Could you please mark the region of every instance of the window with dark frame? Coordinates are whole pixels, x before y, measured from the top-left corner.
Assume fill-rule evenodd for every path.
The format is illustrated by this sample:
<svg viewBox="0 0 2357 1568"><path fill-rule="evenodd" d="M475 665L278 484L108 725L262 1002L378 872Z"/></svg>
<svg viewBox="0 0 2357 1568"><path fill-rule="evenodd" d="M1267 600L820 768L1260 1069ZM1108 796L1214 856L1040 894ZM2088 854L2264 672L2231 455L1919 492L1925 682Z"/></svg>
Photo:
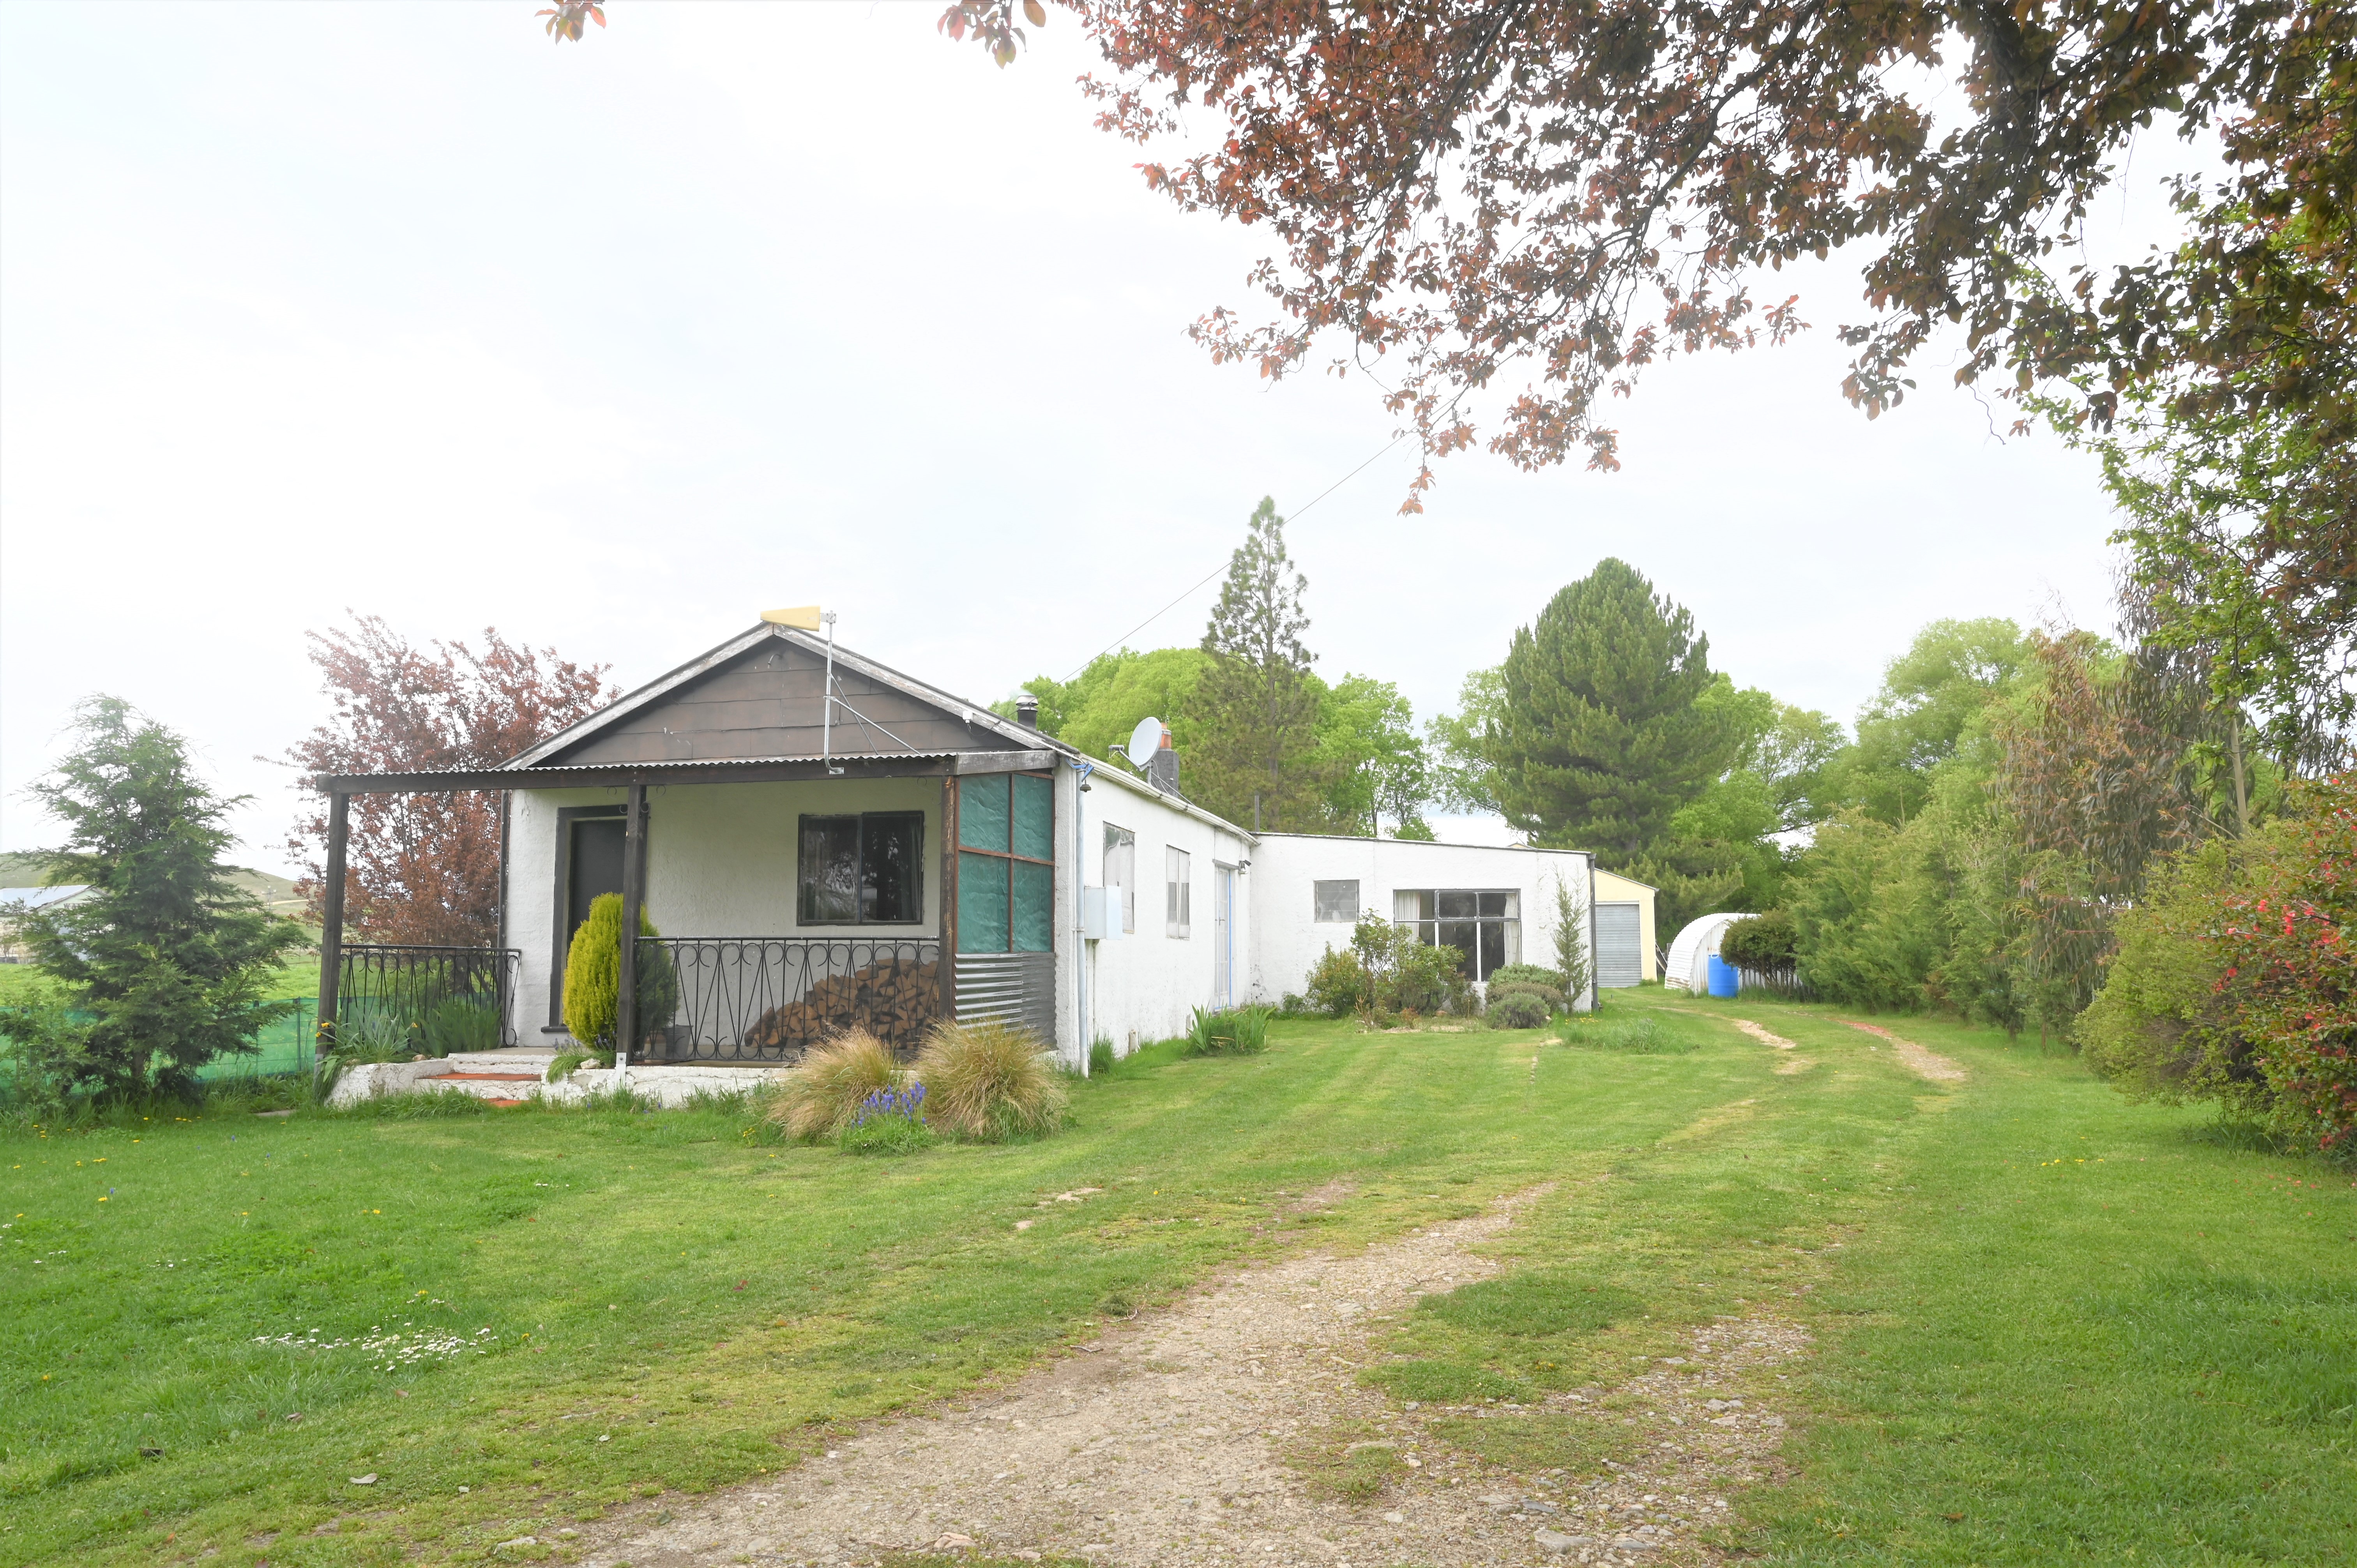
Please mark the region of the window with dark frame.
<svg viewBox="0 0 2357 1568"><path fill-rule="evenodd" d="M921 811L801 816L798 868L798 925L918 924L923 920L922 849L925 820Z"/></svg>
<svg viewBox="0 0 2357 1568"><path fill-rule="evenodd" d="M1053 779L1050 775L973 775L957 780L957 950L961 952L1045 952L1053 948L1054 836Z"/></svg>
<svg viewBox="0 0 2357 1568"><path fill-rule="evenodd" d="M1511 889L1403 889L1394 892L1394 923L1407 929L1424 945L1456 947L1463 956L1463 972L1469 979L1485 982L1495 970L1520 961L1519 891Z"/></svg>

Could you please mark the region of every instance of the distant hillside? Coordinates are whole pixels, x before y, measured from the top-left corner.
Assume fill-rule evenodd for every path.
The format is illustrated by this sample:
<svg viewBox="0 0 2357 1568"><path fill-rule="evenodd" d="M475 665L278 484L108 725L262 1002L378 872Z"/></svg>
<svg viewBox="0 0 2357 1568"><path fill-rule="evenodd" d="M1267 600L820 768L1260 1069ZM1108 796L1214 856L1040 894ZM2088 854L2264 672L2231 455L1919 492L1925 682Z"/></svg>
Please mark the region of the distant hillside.
<svg viewBox="0 0 2357 1568"><path fill-rule="evenodd" d="M294 882L285 877L250 868L231 868L231 880L263 899L274 913L300 918L305 912L305 901L296 893ZM42 856L20 852L0 853L0 886L24 886L42 884Z"/></svg>

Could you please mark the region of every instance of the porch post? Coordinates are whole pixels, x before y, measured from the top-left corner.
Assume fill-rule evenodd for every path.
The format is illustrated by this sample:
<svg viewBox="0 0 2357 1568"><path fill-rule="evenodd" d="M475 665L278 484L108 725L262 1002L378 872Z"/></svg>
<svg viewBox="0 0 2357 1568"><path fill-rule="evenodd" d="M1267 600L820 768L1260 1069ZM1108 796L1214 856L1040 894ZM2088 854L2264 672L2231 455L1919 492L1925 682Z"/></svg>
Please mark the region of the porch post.
<svg viewBox="0 0 2357 1568"><path fill-rule="evenodd" d="M953 1021L957 1015L955 961L957 939L958 860L958 795L955 777L943 778L942 802L942 905L938 925L941 935L938 976L942 1017Z"/></svg>
<svg viewBox="0 0 2357 1568"><path fill-rule="evenodd" d="M315 1025L315 1051L333 1045L338 1014L344 914L349 796L339 790L330 794L323 908L320 973Z"/></svg>
<svg viewBox="0 0 2357 1568"><path fill-rule="evenodd" d="M636 947L644 894L644 827L645 789L643 783L635 779L629 785L626 814L618 1005L616 1025L617 1050L634 1051L639 1043Z"/></svg>

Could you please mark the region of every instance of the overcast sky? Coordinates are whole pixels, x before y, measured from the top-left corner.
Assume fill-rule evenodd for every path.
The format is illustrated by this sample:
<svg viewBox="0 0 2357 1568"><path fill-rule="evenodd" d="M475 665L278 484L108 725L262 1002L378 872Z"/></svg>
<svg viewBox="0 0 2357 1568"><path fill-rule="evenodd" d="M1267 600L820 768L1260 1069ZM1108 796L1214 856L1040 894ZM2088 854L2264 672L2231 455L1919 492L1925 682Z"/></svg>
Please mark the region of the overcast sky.
<svg viewBox="0 0 2357 1568"><path fill-rule="evenodd" d="M0 849L54 841L22 789L54 759L77 698L114 693L192 736L221 786L257 796L240 819L251 863L283 871L294 797L275 757L324 714L301 632L372 611L417 639L500 630L641 682L738 630L766 607L819 601L839 611L842 641L974 699L997 699L1035 672L1062 677L1225 559L1260 496L1296 510L1384 447L1393 429L1367 382L1213 367L1182 333L1211 306L1260 309L1242 282L1264 236L1177 210L1142 188L1133 148L1096 132L1072 79L1088 62L1062 16L1014 70L935 36L939 3L712 6L614 0L608 31L552 48L525 1L457 5L10 4L0 27ZM1692 610L1736 680L1847 719L1922 622L1988 614L2108 626L2109 517L2090 463L2045 440L2000 440L2010 413L1946 387L1949 348L1922 367L1923 393L1874 424L1842 402L1836 324L1857 316L1855 277L1837 262L1788 276L1816 328L1796 346L1658 369L1623 409L1623 471L1523 474L1485 457L1450 458L1422 517L1396 514L1414 455L1398 446L1301 516L1288 536L1307 575L1320 671L1392 679L1429 715L1565 583L1618 554ZM1195 641L1214 589L1206 587L1133 639L1140 647ZM2141 238L2157 202L2107 203L2105 242Z"/></svg>

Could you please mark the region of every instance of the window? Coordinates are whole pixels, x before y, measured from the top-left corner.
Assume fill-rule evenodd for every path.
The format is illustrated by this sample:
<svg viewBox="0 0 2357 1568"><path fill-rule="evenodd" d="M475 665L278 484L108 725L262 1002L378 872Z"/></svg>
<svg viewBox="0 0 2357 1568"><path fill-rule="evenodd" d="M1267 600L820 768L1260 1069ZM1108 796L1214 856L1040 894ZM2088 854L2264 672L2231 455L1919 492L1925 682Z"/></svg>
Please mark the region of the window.
<svg viewBox="0 0 2357 1568"><path fill-rule="evenodd" d="M1360 915L1360 883L1353 880L1320 880L1314 883L1315 921L1355 923Z"/></svg>
<svg viewBox="0 0 2357 1568"><path fill-rule="evenodd" d="M1121 888L1123 930L1126 933L1135 931L1135 834L1129 830L1108 824L1104 828L1104 886Z"/></svg>
<svg viewBox="0 0 2357 1568"><path fill-rule="evenodd" d="M922 812L881 812L858 815L801 816L798 869L798 923L805 925L911 924L922 920L921 851L924 818Z"/></svg>
<svg viewBox="0 0 2357 1568"><path fill-rule="evenodd" d="M1519 895L1517 890L1428 889L1397 891L1394 896L1394 922L1411 931L1423 944L1456 946L1463 956L1463 971L1469 978L1483 982L1498 968L1520 961Z"/></svg>
<svg viewBox="0 0 2357 1568"><path fill-rule="evenodd" d="M956 949L960 952L1049 951L1053 946L1053 780L1047 776L1022 774L974 776L958 780L956 787L958 841Z"/></svg>
<svg viewBox="0 0 2357 1568"><path fill-rule="evenodd" d="M1190 854L1187 852L1167 845L1166 912L1167 936L1185 939L1190 936L1191 899Z"/></svg>

